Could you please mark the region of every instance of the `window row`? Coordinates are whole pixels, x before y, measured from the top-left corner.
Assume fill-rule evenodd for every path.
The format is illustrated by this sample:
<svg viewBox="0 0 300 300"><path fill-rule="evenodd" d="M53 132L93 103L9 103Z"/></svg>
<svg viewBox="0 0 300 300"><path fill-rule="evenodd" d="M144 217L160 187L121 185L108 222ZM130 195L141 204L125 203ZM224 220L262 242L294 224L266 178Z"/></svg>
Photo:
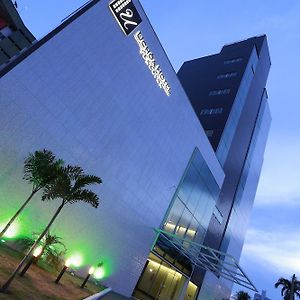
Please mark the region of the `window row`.
<svg viewBox="0 0 300 300"><path fill-rule="evenodd" d="M203 109L200 111L200 115L209 115L218 114L222 114L223 112L223 108L213 108L211 109Z"/></svg>
<svg viewBox="0 0 300 300"><path fill-rule="evenodd" d="M209 96L216 96L228 94L230 93L230 89L225 89L221 90L214 90L209 92Z"/></svg>
<svg viewBox="0 0 300 300"><path fill-rule="evenodd" d="M237 75L237 72L232 72L228 73L222 74L217 75L217 79L224 79L234 77Z"/></svg>
<svg viewBox="0 0 300 300"><path fill-rule="evenodd" d="M230 64L236 63L242 61L243 59L244 58L241 57L237 58L226 60L224 62L225 65Z"/></svg>

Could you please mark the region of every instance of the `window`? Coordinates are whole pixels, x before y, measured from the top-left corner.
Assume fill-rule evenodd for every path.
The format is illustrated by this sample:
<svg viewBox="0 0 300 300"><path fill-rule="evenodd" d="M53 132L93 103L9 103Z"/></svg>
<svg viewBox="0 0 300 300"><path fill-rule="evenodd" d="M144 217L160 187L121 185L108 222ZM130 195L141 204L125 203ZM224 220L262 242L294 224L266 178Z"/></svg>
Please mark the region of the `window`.
<svg viewBox="0 0 300 300"><path fill-rule="evenodd" d="M221 74L217 75L217 79L225 79L229 78L234 77L237 75L237 72L233 72L229 73Z"/></svg>
<svg viewBox="0 0 300 300"><path fill-rule="evenodd" d="M164 230L166 231L187 239L199 242L203 242L204 237L213 213L220 190L209 168L206 164L198 149L196 147L173 198L172 204L166 215L164 222L162 225Z"/></svg>
<svg viewBox="0 0 300 300"><path fill-rule="evenodd" d="M228 94L230 93L230 89L225 89L221 90L214 90L209 92L209 96L218 96Z"/></svg>
<svg viewBox="0 0 300 300"><path fill-rule="evenodd" d="M240 57L238 58L237 58L226 60L224 62L225 65L230 64L236 63L241 61L244 59Z"/></svg>
<svg viewBox="0 0 300 300"><path fill-rule="evenodd" d="M210 109L203 109L200 111L200 115L207 115L222 114L223 112L223 108L214 108Z"/></svg>
<svg viewBox="0 0 300 300"><path fill-rule="evenodd" d="M212 137L214 132L214 130L206 130L205 132L207 137Z"/></svg>

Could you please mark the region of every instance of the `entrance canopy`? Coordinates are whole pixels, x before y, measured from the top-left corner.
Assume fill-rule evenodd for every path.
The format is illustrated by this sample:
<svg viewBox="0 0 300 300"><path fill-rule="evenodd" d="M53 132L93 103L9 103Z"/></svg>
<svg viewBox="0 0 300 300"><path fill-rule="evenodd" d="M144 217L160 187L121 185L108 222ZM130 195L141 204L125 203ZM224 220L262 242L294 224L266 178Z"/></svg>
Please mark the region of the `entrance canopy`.
<svg viewBox="0 0 300 300"><path fill-rule="evenodd" d="M231 255L214 249L179 237L175 235L160 229L154 229L157 233L156 241L160 242L173 247L183 256L195 267L199 267L208 271L213 272L216 276L221 277L237 284L244 287L257 292L256 288L244 272L237 262Z"/></svg>

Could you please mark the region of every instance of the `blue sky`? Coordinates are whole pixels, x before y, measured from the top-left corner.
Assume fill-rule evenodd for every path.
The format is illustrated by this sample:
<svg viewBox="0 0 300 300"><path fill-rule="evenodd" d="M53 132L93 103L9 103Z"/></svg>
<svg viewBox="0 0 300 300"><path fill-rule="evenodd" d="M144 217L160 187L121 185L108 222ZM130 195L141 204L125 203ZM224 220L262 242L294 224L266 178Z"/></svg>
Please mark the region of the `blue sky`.
<svg viewBox="0 0 300 300"><path fill-rule="evenodd" d="M274 282L281 276L290 276L294 273L300 277L300 224L298 213L300 206L300 165L299 96L297 89L300 85L299 79L300 21L300 2L296 0L283 1L259 0L214 0L206 1L192 0L188 1L178 0L140 0L176 71L184 61L214 53L219 52L223 44L229 43L256 35L267 34L271 56L272 65L267 86L273 121L266 151L263 170L241 261L242 265L259 289L266 289L268 294L273 300L280 299L279 290L274 289ZM86 1L80 0L18 0L19 10L27 25L38 38L59 24L62 19Z"/></svg>

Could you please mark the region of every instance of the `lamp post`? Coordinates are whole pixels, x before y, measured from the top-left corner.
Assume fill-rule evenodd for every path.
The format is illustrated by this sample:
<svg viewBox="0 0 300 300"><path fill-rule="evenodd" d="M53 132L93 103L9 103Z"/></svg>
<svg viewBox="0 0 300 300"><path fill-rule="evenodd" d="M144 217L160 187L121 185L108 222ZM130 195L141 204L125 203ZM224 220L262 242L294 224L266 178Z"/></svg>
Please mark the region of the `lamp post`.
<svg viewBox="0 0 300 300"><path fill-rule="evenodd" d="M65 263L63 268L58 276L55 281L56 284L58 284L61 278L65 272L71 264L71 259L68 259Z"/></svg>
<svg viewBox="0 0 300 300"><path fill-rule="evenodd" d="M91 275L95 272L95 268L94 267L90 267L89 271L81 286L81 288L84 288L87 282Z"/></svg>
<svg viewBox="0 0 300 300"><path fill-rule="evenodd" d="M27 263L19 275L22 277L23 277L33 262L37 262L38 258L42 252L43 251L43 247L42 246L38 246L40 247L37 247L34 251L32 256Z"/></svg>

